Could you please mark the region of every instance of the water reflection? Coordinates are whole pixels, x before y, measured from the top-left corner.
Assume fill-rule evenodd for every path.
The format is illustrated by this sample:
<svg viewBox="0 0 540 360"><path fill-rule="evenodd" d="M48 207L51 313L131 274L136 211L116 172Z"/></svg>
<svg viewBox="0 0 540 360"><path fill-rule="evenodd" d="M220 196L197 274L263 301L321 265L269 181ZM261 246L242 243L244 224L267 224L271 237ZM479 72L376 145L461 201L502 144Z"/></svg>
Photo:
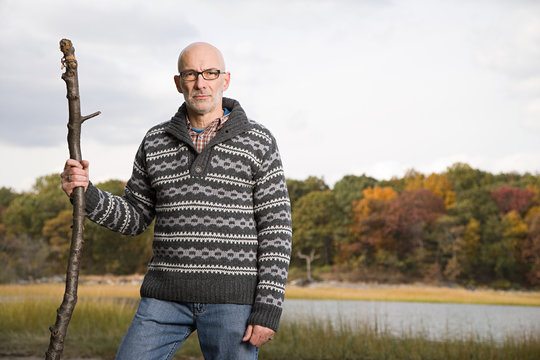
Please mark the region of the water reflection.
<svg viewBox="0 0 540 360"><path fill-rule="evenodd" d="M500 341L510 337L521 337L525 334L540 334L540 307L455 304L391 302L315 300L285 300L283 319L291 319L304 320L313 319L330 321L335 325L342 323L355 327L370 325L382 331L387 331L396 335L422 335L431 339L466 338L473 337L481 339L492 339L496 341Z"/></svg>

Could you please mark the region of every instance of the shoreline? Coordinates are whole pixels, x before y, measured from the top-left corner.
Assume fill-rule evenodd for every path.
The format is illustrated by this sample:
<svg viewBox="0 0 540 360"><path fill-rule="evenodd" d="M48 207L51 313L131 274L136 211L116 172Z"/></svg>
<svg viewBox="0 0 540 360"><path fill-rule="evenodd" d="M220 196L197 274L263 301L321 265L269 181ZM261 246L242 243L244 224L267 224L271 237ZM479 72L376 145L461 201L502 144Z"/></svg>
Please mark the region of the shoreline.
<svg viewBox="0 0 540 360"><path fill-rule="evenodd" d="M540 291L500 290L481 288L470 289L454 286L433 285L420 283L410 284L382 284L360 283L344 283L328 281L326 282L314 283L304 286L287 285L286 299L341 300L376 301L411 302L442 303L496 305L521 306L540 306Z"/></svg>
<svg viewBox="0 0 540 360"><path fill-rule="evenodd" d="M540 306L540 291L506 290L497 290L485 288L479 288L469 289L457 286L434 285L421 283L409 284L350 283L333 281L315 282L301 286L292 281L287 286L285 295L287 299L326 300L390 301L407 302L448 303L497 305ZM116 297L129 298L138 298L143 275L132 275L130 276L81 276L79 286L79 294L80 298L92 297L112 298ZM42 280L24 284L0 284L0 299L4 296L55 296L62 297L65 285L60 276L52 282Z"/></svg>

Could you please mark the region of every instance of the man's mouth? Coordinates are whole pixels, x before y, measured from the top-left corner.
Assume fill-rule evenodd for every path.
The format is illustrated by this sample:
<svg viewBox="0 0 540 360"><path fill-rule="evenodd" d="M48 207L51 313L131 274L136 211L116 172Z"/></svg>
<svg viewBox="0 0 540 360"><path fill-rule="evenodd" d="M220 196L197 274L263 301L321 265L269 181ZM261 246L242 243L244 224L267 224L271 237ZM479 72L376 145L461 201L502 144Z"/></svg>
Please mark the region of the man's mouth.
<svg viewBox="0 0 540 360"><path fill-rule="evenodd" d="M195 98L197 100L202 100L206 99L210 97L210 95L202 94L196 94L198 95L194 95L193 98Z"/></svg>

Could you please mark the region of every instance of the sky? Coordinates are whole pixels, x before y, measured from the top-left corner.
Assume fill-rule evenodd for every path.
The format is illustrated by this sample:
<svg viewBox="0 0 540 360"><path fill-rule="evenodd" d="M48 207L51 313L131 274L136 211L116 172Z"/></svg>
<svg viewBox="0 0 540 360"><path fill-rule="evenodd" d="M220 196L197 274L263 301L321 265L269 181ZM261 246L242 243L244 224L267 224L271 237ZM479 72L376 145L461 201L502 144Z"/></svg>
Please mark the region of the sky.
<svg viewBox="0 0 540 360"><path fill-rule="evenodd" d="M82 157L90 161L90 178L95 183L112 179L128 180L134 155L146 131L154 125L169 120L184 100L173 83L179 51L192 42L205 40L221 49L232 81L224 95L238 100L251 118L267 126L277 139L287 178L303 180L309 176L322 177L330 186L346 175L368 175L380 180L403 176L410 168L425 174L442 172L458 161L489 172L540 173L540 2L531 0L249 0L148 1L0 0L0 185L19 191L30 191L37 177L61 172L69 154L66 141L68 116L65 84L61 77L59 41L64 37L73 41L78 62L82 114L103 113L82 124Z"/></svg>

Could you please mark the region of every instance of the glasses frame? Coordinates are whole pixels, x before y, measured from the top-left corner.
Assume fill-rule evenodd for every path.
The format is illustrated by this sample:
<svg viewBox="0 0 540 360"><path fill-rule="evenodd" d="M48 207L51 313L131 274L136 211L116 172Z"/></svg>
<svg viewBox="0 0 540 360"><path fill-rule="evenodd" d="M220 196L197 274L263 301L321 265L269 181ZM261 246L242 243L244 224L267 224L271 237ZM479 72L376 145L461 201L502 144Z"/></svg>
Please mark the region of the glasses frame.
<svg viewBox="0 0 540 360"><path fill-rule="evenodd" d="M204 80L210 81L218 79L221 74L223 74L227 73L226 71L210 68L212 69L206 69L202 71L189 70L183 71L179 73L180 78L184 81L196 81L200 75L202 76ZM218 72L218 76L215 78L211 78L209 79L205 77L205 72L210 72L208 71L217 72ZM195 79L187 79L184 77L186 72L192 72L196 74L196 75Z"/></svg>

